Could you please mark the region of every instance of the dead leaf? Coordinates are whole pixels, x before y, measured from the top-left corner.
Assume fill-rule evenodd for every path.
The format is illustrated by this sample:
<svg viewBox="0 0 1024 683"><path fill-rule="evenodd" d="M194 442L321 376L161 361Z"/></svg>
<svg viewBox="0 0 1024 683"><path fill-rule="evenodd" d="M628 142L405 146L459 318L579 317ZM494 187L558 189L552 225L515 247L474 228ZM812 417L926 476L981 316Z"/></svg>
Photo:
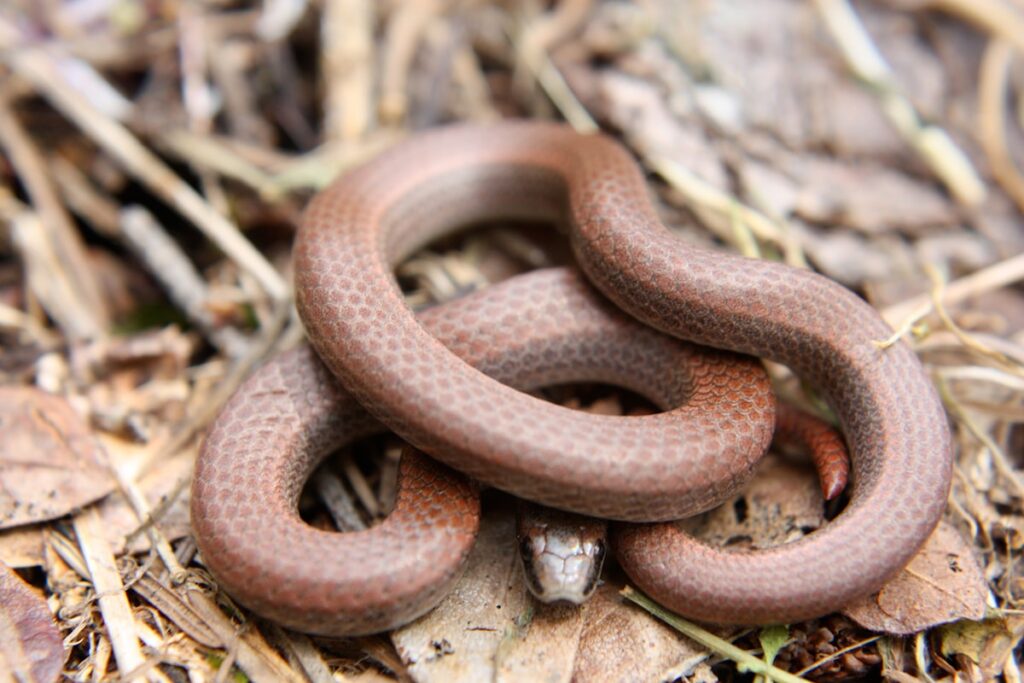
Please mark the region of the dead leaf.
<svg viewBox="0 0 1024 683"><path fill-rule="evenodd" d="M715 147L707 137L698 117L678 118L666 102L662 88L655 82L632 77L615 71L601 71L597 77L594 104L605 118L622 130L632 148L640 153L685 164L688 171L719 188L728 188L728 178Z"/></svg>
<svg viewBox="0 0 1024 683"><path fill-rule="evenodd" d="M942 521L935 531L911 562L876 594L846 608L843 612L866 628L876 631L905 635L922 631L933 626L961 619L979 620L984 616L988 592L986 581L970 547L957 530Z"/></svg>
<svg viewBox="0 0 1024 683"><path fill-rule="evenodd" d="M44 599L7 566L0 563L0 680L12 680L37 683L57 680L60 676L66 657L60 631Z"/></svg>
<svg viewBox="0 0 1024 683"><path fill-rule="evenodd" d="M752 134L744 138L744 148L749 156L742 161L740 176L745 186L777 214L797 217L816 225L850 227L865 235L877 235L897 231L914 236L944 233L957 224L960 218L954 204L932 184L902 172L885 162L843 159L818 154L796 153L769 136Z"/></svg>
<svg viewBox="0 0 1024 683"><path fill-rule="evenodd" d="M394 645L413 678L418 681L475 681L496 679L498 655L507 639L519 637L520 631L532 618L533 604L518 573L515 551L513 518L510 509L506 508L486 511L464 575L440 605L425 616L391 634ZM563 678L554 670L553 681Z"/></svg>
<svg viewBox="0 0 1024 683"><path fill-rule="evenodd" d="M105 454L91 431L64 399L29 387L0 387L0 525L2 529L61 517L107 495L115 486L108 471Z"/></svg>
<svg viewBox="0 0 1024 683"><path fill-rule="evenodd" d="M785 170L799 179L802 192L795 209L798 216L812 223L845 225L863 233L874 234L897 230L917 235L940 226L947 227L955 224L958 218L953 206L933 185L919 181L884 164L863 162L853 163L817 156L790 156Z"/></svg>
<svg viewBox="0 0 1024 683"><path fill-rule="evenodd" d="M580 640L587 610L571 605L545 605L527 596L527 600L534 606L534 612L518 629L508 634L501 644L497 659L497 681L537 680L562 681L567 682L572 680L573 666L579 655ZM512 579L517 585L523 583L524 579L521 571L516 571Z"/></svg>
<svg viewBox="0 0 1024 683"><path fill-rule="evenodd" d="M945 656L963 654L980 667L987 680L995 679L1002 671L1008 659L1024 637L1024 617L1017 615L976 621L963 620L939 628L940 652Z"/></svg>
<svg viewBox="0 0 1024 683"><path fill-rule="evenodd" d="M884 235L868 239L850 230L817 230L797 220L789 222L799 233L806 252L817 268L831 278L852 287L860 287L866 283L884 281L898 273L910 279L917 274L914 264L914 254L898 235Z"/></svg>
<svg viewBox="0 0 1024 683"><path fill-rule="evenodd" d="M692 673L708 653L663 624L624 603L618 594L622 581L601 587L583 607L545 605L531 598L525 587L515 545L512 505L486 506L480 532L465 573L451 594L433 611L390 636L411 677L416 681L539 680L555 682L671 679Z"/></svg>
<svg viewBox="0 0 1024 683"><path fill-rule="evenodd" d="M692 44L683 47L694 61L712 69L715 83L739 98L748 130L766 130L792 149L821 148L835 150L847 156L894 158L908 154L906 145L886 119L873 93L856 81L838 58L836 48L815 29L820 24L813 4L780 0L765 0L755 3L734 0L697 4L697 11L688 3L663 3L676 12L662 18L667 24L687 22L686 34L692 38ZM914 29L905 27L906 18L880 7L862 2L856 9L893 67L893 77L901 90L909 94L923 116L939 116L947 96L942 66L922 40L912 39Z"/></svg>
<svg viewBox="0 0 1024 683"><path fill-rule="evenodd" d="M760 463L756 473L740 495L703 516L679 522L681 526L710 544L740 548L764 548L790 542L821 526L824 521L823 504L817 477L812 470L769 454Z"/></svg>
<svg viewBox="0 0 1024 683"><path fill-rule="evenodd" d="M43 525L31 525L0 531L0 561L13 568L22 568L43 565Z"/></svg>
<svg viewBox="0 0 1024 683"><path fill-rule="evenodd" d="M582 683L593 681L635 681L672 680L693 675L709 655L707 651L647 613L625 604L620 594L623 583L616 581L603 584L585 606L586 619L572 680Z"/></svg>

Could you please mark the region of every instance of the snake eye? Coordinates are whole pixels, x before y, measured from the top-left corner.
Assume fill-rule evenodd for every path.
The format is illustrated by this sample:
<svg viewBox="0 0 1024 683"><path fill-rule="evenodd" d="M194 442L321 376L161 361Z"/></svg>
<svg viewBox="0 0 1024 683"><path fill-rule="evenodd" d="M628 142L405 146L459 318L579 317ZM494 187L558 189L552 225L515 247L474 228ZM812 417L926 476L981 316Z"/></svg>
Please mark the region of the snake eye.
<svg viewBox="0 0 1024 683"><path fill-rule="evenodd" d="M593 556L594 556L595 560L599 562L603 560L606 552L606 545L604 541L597 541L595 545Z"/></svg>
<svg viewBox="0 0 1024 683"><path fill-rule="evenodd" d="M529 537L525 536L520 539L520 552L524 560L529 560L533 553L533 545L532 541Z"/></svg>

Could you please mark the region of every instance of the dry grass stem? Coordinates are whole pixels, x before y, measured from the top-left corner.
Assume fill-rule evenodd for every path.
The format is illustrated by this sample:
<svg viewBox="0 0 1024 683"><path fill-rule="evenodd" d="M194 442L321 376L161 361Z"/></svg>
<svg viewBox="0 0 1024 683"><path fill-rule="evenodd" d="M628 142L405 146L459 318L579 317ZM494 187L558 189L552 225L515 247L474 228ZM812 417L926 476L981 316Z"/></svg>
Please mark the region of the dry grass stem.
<svg viewBox="0 0 1024 683"><path fill-rule="evenodd" d="M978 104L979 114L979 137L988 159L993 175L1020 208L1024 211L1024 178L1009 154L1005 131L1009 72L1013 54L1013 45L1001 37L990 42L985 52L980 71Z"/></svg>
<svg viewBox="0 0 1024 683"><path fill-rule="evenodd" d="M138 206L129 206L121 212L121 235L127 245L165 288L170 298L215 346L232 358L241 356L248 347L248 341L237 330L220 324L214 317L210 303L210 293L205 280L200 275L179 245L172 239L147 210Z"/></svg>
<svg viewBox="0 0 1024 683"><path fill-rule="evenodd" d="M375 16L375 5L369 0L326 0L322 25L322 71L325 76L324 121L325 139L329 141L359 140L366 134L373 117L372 95L373 89L373 78L370 59L374 45L373 36L373 24Z"/></svg>
<svg viewBox="0 0 1024 683"><path fill-rule="evenodd" d="M127 599L123 582L113 553L102 533L102 524L95 507L89 507L74 518L74 526L89 577L95 591L118 666L121 671L129 672L143 668L147 662L141 650L132 609Z"/></svg>
<svg viewBox="0 0 1024 683"><path fill-rule="evenodd" d="M740 243L736 244L737 233L736 222L742 223L742 231L747 231L759 240L772 244L783 250L785 262L796 267L808 267L802 252L791 236L771 219L703 180L679 164L666 159L651 158L646 160L648 165L674 189L682 193L685 199L696 207L717 215L721 220L710 220L705 224L712 229L720 225L726 227L715 232L720 238L741 248L745 238L740 238Z"/></svg>
<svg viewBox="0 0 1024 683"><path fill-rule="evenodd" d="M942 288L941 301L948 307L962 303L975 296L1013 284L1024 278L1024 254L1019 254L948 283ZM932 295L925 293L889 307L882 310L882 315L892 325L903 327L906 321L912 319L921 319L932 310Z"/></svg>
<svg viewBox="0 0 1024 683"><path fill-rule="evenodd" d="M383 58L379 84L380 92L377 107L377 111L382 123L388 126L398 125L406 118L408 107L407 95L410 69L417 48L428 26L443 9L442 0L423 0L413 3L402 3L391 15L387 23Z"/></svg>
<svg viewBox="0 0 1024 683"><path fill-rule="evenodd" d="M898 89L887 64L847 0L815 0L815 5L855 75L869 85L880 100L881 107L894 126L930 166L937 176L960 202L969 207L977 205L986 197L986 187L966 156L941 127L925 123L917 113L912 104Z"/></svg>
<svg viewBox="0 0 1024 683"><path fill-rule="evenodd" d="M46 169L46 161L33 144L11 109L7 98L0 95L0 144L6 151L26 188L39 217L41 232L38 239L55 258L60 271L66 272L70 285L67 305L77 309L83 329L75 329L81 336L91 338L100 336L106 331L109 315L93 270L90 266L82 239L60 198Z"/></svg>
<svg viewBox="0 0 1024 683"><path fill-rule="evenodd" d="M277 272L239 231L120 124L102 113L76 91L66 85L60 72L55 68L52 58L44 50L32 48L3 53L14 70L49 98L52 104L85 131L108 153L123 164L126 170L188 218L230 257L255 278L274 302L284 302L288 294L288 287Z"/></svg>

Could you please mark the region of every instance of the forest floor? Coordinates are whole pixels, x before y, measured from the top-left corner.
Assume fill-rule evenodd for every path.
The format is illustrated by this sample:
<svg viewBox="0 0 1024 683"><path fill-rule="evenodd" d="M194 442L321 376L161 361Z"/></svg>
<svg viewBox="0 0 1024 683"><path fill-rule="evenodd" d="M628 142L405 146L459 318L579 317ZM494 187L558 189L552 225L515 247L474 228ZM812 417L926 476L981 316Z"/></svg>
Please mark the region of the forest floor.
<svg viewBox="0 0 1024 683"><path fill-rule="evenodd" d="M1024 5L1018 0L507 1L237 0L7 0L0 7L0 374L0 680L388 680L748 680L759 666L776 678L1017 681L1024 621L1024 308L1024 60ZM507 117L564 120L581 132L603 130L627 146L644 169L664 223L688 242L813 269L863 295L921 357L948 411L957 451L946 518L913 563L879 593L824 619L765 629L712 628L654 617L614 565L594 599L580 609L535 604L521 585L508 497L489 493L480 537L458 590L430 615L386 635L344 639L310 637L280 628L234 604L204 568L188 525L191 475L203 436L232 392L264 360L303 341L292 298L291 246L305 203L333 178L417 131L455 121L492 121ZM499 224L430 247L398 268L411 305L419 307L456 297L527 269L565 263L567 249L550 231ZM737 501L705 516L696 527L708 540L757 547L793 540L826 520L813 472L772 456ZM386 514L399 442L380 438L344 451L317 472L302 499L307 520L329 527L333 490L353 499L368 524ZM634 398L604 386L553 390L546 398L596 412L627 413ZM782 399L821 408L784 368L769 368Z"/></svg>

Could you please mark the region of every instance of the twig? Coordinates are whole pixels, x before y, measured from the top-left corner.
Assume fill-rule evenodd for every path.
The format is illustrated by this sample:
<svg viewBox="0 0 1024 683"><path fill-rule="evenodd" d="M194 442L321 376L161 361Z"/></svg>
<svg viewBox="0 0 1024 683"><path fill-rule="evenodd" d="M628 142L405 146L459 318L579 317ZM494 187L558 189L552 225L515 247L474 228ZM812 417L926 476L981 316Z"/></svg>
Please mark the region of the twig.
<svg viewBox="0 0 1024 683"><path fill-rule="evenodd" d="M1024 17L1021 12L1002 0L913 0L909 5L917 9L933 9L957 15L985 31L1010 43L1019 51L1024 53ZM902 5L906 3L900 2L896 5Z"/></svg>
<svg viewBox="0 0 1024 683"><path fill-rule="evenodd" d="M340 672L333 675L319 651L310 638L302 634L287 631L277 626L273 626L273 638L286 652L293 665L298 664L312 683L343 683L348 679Z"/></svg>
<svg viewBox="0 0 1024 683"><path fill-rule="evenodd" d="M239 628L222 612L212 597L194 590L186 592L187 602L194 612L198 614L221 641L228 644L236 654L238 664L253 681L278 681L294 683L305 683L305 678L288 665L255 629L249 629L243 633L239 633Z"/></svg>
<svg viewBox="0 0 1024 683"><path fill-rule="evenodd" d="M358 531L366 529L366 525L359 516L351 496L345 489L341 480L334 472L325 468L316 472L312 478L312 482L320 498L326 507L339 531Z"/></svg>
<svg viewBox="0 0 1024 683"><path fill-rule="evenodd" d="M1024 479L1009 461L1004 450L963 410L945 382L940 380L937 384L940 395L947 408L967 429L991 455L992 460L1000 474L1010 483L1018 498L1024 499Z"/></svg>
<svg viewBox="0 0 1024 683"><path fill-rule="evenodd" d="M73 328L69 330L75 338L100 336L105 332L109 321L109 314L93 270L89 265L84 243L70 216L62 203L47 171L45 159L31 141L12 110L6 96L0 95L0 144L7 152L11 162L25 186L40 220L41 233L38 240L46 242L57 262L73 283L67 304L80 309L76 319L84 323L83 329Z"/></svg>
<svg viewBox="0 0 1024 683"><path fill-rule="evenodd" d="M207 285L178 244L170 238L149 212L140 206L129 206L121 212L122 238L140 261L147 265L149 271L163 286L170 298L216 347L222 350L230 357L238 357L246 350L248 343L244 336L232 328L219 325L211 313L209 305L210 296Z"/></svg>
<svg viewBox="0 0 1024 683"><path fill-rule="evenodd" d="M441 10L439 0L421 0L417 2L399 4L389 18L386 30L384 53L379 86L380 90L378 110L382 122L389 125L399 124L406 117L408 105L408 77L415 51L426 28Z"/></svg>
<svg viewBox="0 0 1024 683"><path fill-rule="evenodd" d="M994 361L1007 371L1019 377L1024 377L1024 367L1013 359L1000 351L989 347L963 330L954 322L942 300L942 293L945 285L938 271L929 264L924 268L932 283L932 302L933 308L947 330L953 333L963 346L977 353Z"/></svg>
<svg viewBox="0 0 1024 683"><path fill-rule="evenodd" d="M101 532L102 523L94 505L74 517L74 525L83 557L97 597L105 626L110 637L119 670L128 672L143 666L145 662L134 627L134 618L113 553Z"/></svg>
<svg viewBox="0 0 1024 683"><path fill-rule="evenodd" d="M308 0L268 0L262 4L262 11L255 27L255 33L265 41L279 41L289 35L301 19L309 4Z"/></svg>
<svg viewBox="0 0 1024 683"><path fill-rule="evenodd" d="M274 187L272 176L240 155L219 137L180 130L167 132L159 138L158 143L168 152L188 162L196 167L213 171L228 178L241 182L255 189L265 201L276 201L282 194Z"/></svg>
<svg viewBox="0 0 1024 683"><path fill-rule="evenodd" d="M196 224L199 229L256 280L275 303L285 301L288 296L288 287L279 274L263 256L237 229L118 122L100 112L86 99L65 84L63 75L56 68L50 55L40 48L13 49L0 40L0 56L21 76L32 83L54 106L86 132L109 154L120 162L130 174ZM0 19L0 29L9 28ZM0 30L0 38L5 34Z"/></svg>
<svg viewBox="0 0 1024 683"><path fill-rule="evenodd" d="M646 163L673 188L683 194L684 198L695 205L695 209L712 212L728 220L728 230L717 231L718 236L730 243L735 242L737 235L735 225L738 221L758 239L779 246L785 255L788 264L798 267L807 267L802 252L792 238L770 218L703 180L678 163L667 158L646 158ZM719 223L710 219L706 224L713 228Z"/></svg>
<svg viewBox="0 0 1024 683"><path fill-rule="evenodd" d="M862 648L870 644L879 640L883 636L877 635L847 646L830 654L825 657L798 671L795 675L802 676L848 653Z"/></svg>
<svg viewBox="0 0 1024 683"><path fill-rule="evenodd" d="M259 50L259 44L250 41L225 39L217 32L210 35L211 46L210 71L223 97L224 110L230 131L239 138L261 144L269 144L274 138L274 133L269 123L260 116L257 96L248 79L248 69L255 60L252 53Z"/></svg>
<svg viewBox="0 0 1024 683"><path fill-rule="evenodd" d="M380 510L380 505L365 477L359 469L351 455L347 454L342 463L343 471L349 483L357 497L369 513L371 517L378 517Z"/></svg>
<svg viewBox="0 0 1024 683"><path fill-rule="evenodd" d="M54 348L59 342L59 338L49 330L39 325L33 318L22 311L0 302L0 328L19 330L41 347L46 348Z"/></svg>
<svg viewBox="0 0 1024 683"><path fill-rule="evenodd" d="M947 380L965 380L975 382L988 382L1002 387L1009 390L1024 393L1024 378L1010 374L995 368L976 365L967 365L965 366L943 366L935 371L939 376ZM1024 406L1015 410L1013 414L1024 414ZM996 406L989 406L988 412L996 411ZM1012 406L1007 408L1012 410Z"/></svg>
<svg viewBox="0 0 1024 683"><path fill-rule="evenodd" d="M95 337L99 331L94 320L80 303L75 294L75 287L67 281L66 273L52 249L52 244L45 239L46 232L39 216L11 198L0 212L9 224L12 243L17 251L26 272L29 290L66 335L72 339L83 339Z"/></svg>
<svg viewBox="0 0 1024 683"><path fill-rule="evenodd" d="M373 82L372 76L373 22L376 5L368 0L327 0L324 5L321 27L321 61L325 82L324 113L324 136L327 141L362 139L370 126L372 111L371 101Z"/></svg>
<svg viewBox="0 0 1024 683"><path fill-rule="evenodd" d="M572 0L563 4L545 19L540 20L525 28L518 40L517 60L514 78L522 85L528 75L532 76L569 124L578 132L586 134L599 131L598 124L571 90L560 71L551 59L547 51L552 44L576 28L577 24L590 12L592 3L588 0Z"/></svg>
<svg viewBox="0 0 1024 683"><path fill-rule="evenodd" d="M986 194L985 186L963 151L959 149L944 129L923 121L905 95L899 91L890 69L847 0L815 0L815 4L853 73L869 85L878 98L883 111L895 128L918 153L958 201L966 206L975 206L983 200Z"/></svg>
<svg viewBox="0 0 1024 683"><path fill-rule="evenodd" d="M666 610L643 594L627 585L619 592L622 596L641 607L694 641L722 656L736 662L741 671L762 675L769 679L785 683L806 683L806 679L784 671L745 651L686 620Z"/></svg>
<svg viewBox="0 0 1024 683"><path fill-rule="evenodd" d="M593 9L593 0L563 0L550 11L542 14L540 18L529 21L515 41L516 61L512 77L522 92L530 92L528 79L533 77L566 119L578 132L586 133L598 130L596 123L572 92L561 73L550 58L550 52L557 44L578 31Z"/></svg>
<svg viewBox="0 0 1024 683"><path fill-rule="evenodd" d="M1024 278L1024 254L1019 254L948 283L943 289L941 300L947 307L957 304L971 297L1012 284ZM888 307L882 311L882 316L894 327L900 326L903 321L912 318L920 319L931 311L931 293L925 293Z"/></svg>
<svg viewBox="0 0 1024 683"><path fill-rule="evenodd" d="M120 205L108 196L101 193L85 176L84 172L59 154L52 154L48 160L48 164L64 200L73 212L87 221L96 231L109 238L116 239L120 232Z"/></svg>

